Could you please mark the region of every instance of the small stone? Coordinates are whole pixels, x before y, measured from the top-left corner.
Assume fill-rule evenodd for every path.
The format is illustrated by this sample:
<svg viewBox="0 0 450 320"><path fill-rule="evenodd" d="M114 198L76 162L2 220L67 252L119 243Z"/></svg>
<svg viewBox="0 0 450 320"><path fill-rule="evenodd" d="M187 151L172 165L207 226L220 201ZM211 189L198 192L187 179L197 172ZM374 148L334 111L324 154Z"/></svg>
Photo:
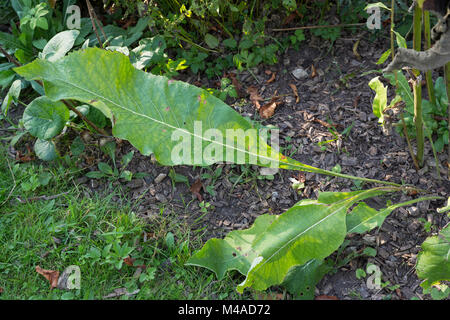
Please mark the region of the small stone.
<svg viewBox="0 0 450 320"><path fill-rule="evenodd" d="M158 201L163 203L167 202L167 198L161 193L157 193L156 196L155 196Z"/></svg>
<svg viewBox="0 0 450 320"><path fill-rule="evenodd" d="M303 79L308 77L308 73L302 68L300 67L292 71L292 75L297 79Z"/></svg>
<svg viewBox="0 0 450 320"><path fill-rule="evenodd" d="M406 210L408 211L410 215L415 216L413 217L420 215L420 210L417 208L419 207L413 206L410 207Z"/></svg>
<svg viewBox="0 0 450 320"><path fill-rule="evenodd" d="M157 184L161 183L164 179L165 178L167 177L167 174L161 173L155 178L154 182Z"/></svg>

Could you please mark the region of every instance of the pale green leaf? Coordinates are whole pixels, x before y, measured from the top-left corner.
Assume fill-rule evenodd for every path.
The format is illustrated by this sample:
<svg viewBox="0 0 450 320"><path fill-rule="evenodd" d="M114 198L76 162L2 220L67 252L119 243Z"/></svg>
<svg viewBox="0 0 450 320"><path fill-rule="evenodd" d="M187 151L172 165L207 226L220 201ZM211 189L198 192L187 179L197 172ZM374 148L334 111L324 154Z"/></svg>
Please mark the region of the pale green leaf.
<svg viewBox="0 0 450 320"><path fill-rule="evenodd" d="M59 33L52 37L45 46L42 52L43 58L51 61L55 61L65 56L68 51L73 47L75 40L78 36L80 32L77 30L67 30Z"/></svg>

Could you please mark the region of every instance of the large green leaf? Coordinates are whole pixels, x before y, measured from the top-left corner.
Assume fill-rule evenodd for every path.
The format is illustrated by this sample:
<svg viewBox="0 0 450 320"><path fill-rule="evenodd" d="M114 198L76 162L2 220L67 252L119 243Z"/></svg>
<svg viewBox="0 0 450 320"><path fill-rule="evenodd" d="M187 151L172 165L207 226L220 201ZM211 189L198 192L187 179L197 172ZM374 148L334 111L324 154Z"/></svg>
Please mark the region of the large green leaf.
<svg viewBox="0 0 450 320"><path fill-rule="evenodd" d="M279 168L300 170L386 184L390 183L371 179L359 178L324 170L303 164L273 151L261 136L249 134L246 139L227 140L227 130L241 130L241 136L253 129L252 124L223 102L202 89L179 81L173 81L161 76L157 76L137 70L132 65L127 57L117 52L111 52L95 48L88 48L71 54L54 62L38 59L27 65L14 70L27 79L42 79L47 97L55 101L62 99L75 99L91 105L101 110L113 122L113 135L129 141L144 155L154 153L157 160L164 165L188 164L193 165L210 165L215 162L226 161L257 164L263 166L272 166L277 163ZM221 150L223 156L215 157ZM226 153L232 155L225 158Z"/></svg>
<svg viewBox="0 0 450 320"><path fill-rule="evenodd" d="M428 238L426 240L422 245L422 250L418 255L416 268L419 278L424 279L424 282L420 285L425 289L429 289L434 284L445 280L450 281L450 224L442 229L439 235Z"/></svg>
<svg viewBox="0 0 450 320"><path fill-rule="evenodd" d="M187 263L205 267L214 271L219 277L223 277L227 270L235 269L247 276L244 282L238 286L238 291L242 292L244 288L250 286L258 290L263 290L272 285L282 283L291 268L304 265L313 259L322 260L338 248L342 243L347 233L346 222L347 210L354 204L365 198L399 190L398 188L385 187L363 191L344 193L340 193L334 197L328 193L321 198L330 201L334 198L336 202L329 204L316 201L301 201L274 220L258 220L270 216L264 215L258 218L251 229L231 232L224 240L216 239L209 240L202 249L191 257ZM303 271L311 275L315 272L312 267ZM243 238L250 232L251 237Z"/></svg>

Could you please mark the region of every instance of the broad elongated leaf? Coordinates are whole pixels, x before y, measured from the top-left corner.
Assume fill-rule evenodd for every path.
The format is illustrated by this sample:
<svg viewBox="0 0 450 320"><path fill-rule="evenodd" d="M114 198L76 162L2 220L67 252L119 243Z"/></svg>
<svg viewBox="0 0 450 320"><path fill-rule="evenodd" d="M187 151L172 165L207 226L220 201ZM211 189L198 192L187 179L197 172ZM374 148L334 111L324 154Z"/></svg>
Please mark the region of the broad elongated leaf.
<svg viewBox="0 0 450 320"><path fill-rule="evenodd" d="M52 138L59 134L69 119L69 111L65 105L61 102L55 102L44 96L41 96L32 101L25 110L23 116L24 127L30 132L30 134L43 140L47 140Z"/></svg>
<svg viewBox="0 0 450 320"><path fill-rule="evenodd" d="M59 60L52 62L38 59L27 65L14 70L27 79L43 79L46 94L51 100L74 99L87 103L101 110L113 122L113 135L129 141L144 155L154 154L159 163L166 165L186 164L191 165L208 165L221 161L229 161L237 163L249 163L265 166L273 166L277 163L279 168L300 170L386 184L393 184L387 182L349 176L309 166L283 156L267 145L267 141L252 131L252 124L223 102L202 89L179 81L171 81L165 77L152 75L135 69L126 56L116 52L111 52L95 48L90 48L70 54ZM245 138L233 137L233 133ZM232 130L231 138L227 130Z"/></svg>
<svg viewBox="0 0 450 320"><path fill-rule="evenodd" d="M424 282L420 285L425 289L429 289L434 284L441 281L450 280L450 223L443 229L442 229L439 235L428 238L422 245L422 251L419 253L416 268L419 278L424 279Z"/></svg>
<svg viewBox="0 0 450 320"><path fill-rule="evenodd" d="M329 192L321 198L330 201L334 198L339 200L331 204L321 203L317 201L301 201L271 222L261 220L264 216L259 217L251 229L231 232L224 240L214 239L209 240L201 250L192 256L188 263L205 267L214 271L219 277L223 277L227 270L235 269L247 276L244 282L238 286L238 291L242 292L244 288L250 286L258 290L263 290L272 285L282 283L291 267L304 265L312 259L321 260L328 256L341 245L347 233L346 224L346 212L355 203L369 197L398 190L398 188L385 187L364 191L340 193L333 198ZM253 237L242 238L250 232Z"/></svg>

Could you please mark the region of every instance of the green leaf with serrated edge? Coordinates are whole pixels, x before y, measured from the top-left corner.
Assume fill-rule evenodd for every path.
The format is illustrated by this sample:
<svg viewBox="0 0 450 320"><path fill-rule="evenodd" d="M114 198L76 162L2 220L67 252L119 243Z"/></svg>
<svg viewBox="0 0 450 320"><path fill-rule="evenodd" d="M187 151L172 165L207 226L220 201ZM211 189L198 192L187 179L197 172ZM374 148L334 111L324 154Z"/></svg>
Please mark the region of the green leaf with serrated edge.
<svg viewBox="0 0 450 320"><path fill-rule="evenodd" d="M51 139L60 133L69 119L69 111L65 105L61 102L55 102L42 95L31 102L24 111L23 118L24 127L28 130L30 134L43 140Z"/></svg>
<svg viewBox="0 0 450 320"><path fill-rule="evenodd" d="M34 146L34 150L39 159L46 161L50 161L55 160L58 156L56 149L56 147L53 141L49 141L38 139L37 140Z"/></svg>
<svg viewBox="0 0 450 320"><path fill-rule="evenodd" d="M283 281L282 286L286 288L296 299L305 300L311 300L314 298L315 288L316 284L320 281L325 274L332 270L332 267L325 264L323 260L312 259L303 265L299 266L295 266L290 269Z"/></svg>
<svg viewBox="0 0 450 320"><path fill-rule="evenodd" d="M429 290L432 285L442 281L450 281L450 223L440 231L439 235L430 237L425 240L422 245L422 251L418 253L416 268L417 274L419 278L425 280L420 284L425 290Z"/></svg>
<svg viewBox="0 0 450 320"><path fill-rule="evenodd" d="M255 221L251 228L244 230L238 230L230 232L223 240L214 238L207 241L203 248L190 257L186 264L203 267L208 269L214 272L219 280L223 278L228 270L237 270L242 274L246 274L250 267L252 262L256 257L256 252L253 251L251 245L257 235L263 233L278 216L265 214L258 217Z"/></svg>
<svg viewBox="0 0 450 320"><path fill-rule="evenodd" d="M91 105L99 109L114 123L113 132L114 136L130 141L144 156L154 153L157 161L164 165L188 164L193 165L208 165L223 160L239 163L250 163L262 166L272 166L278 164L279 168L305 171L384 184L397 185L392 183L337 173L309 166L283 156L271 148L263 138L256 133L250 132L246 139L238 139L233 142L227 141L226 129L230 129L237 134L241 130L243 137L248 129L253 129L252 124L223 102L202 89L179 81L173 81L161 76L157 76L137 70L131 64L128 57L116 52L111 52L95 48L89 48L74 52L54 62L38 59L22 67L13 69L27 79L43 79L46 95L53 100L74 99ZM223 150L222 157L214 158L214 150ZM215 129L214 133L220 132L219 139L208 129ZM230 151L231 157L224 156ZM244 156L239 159L238 154Z"/></svg>

